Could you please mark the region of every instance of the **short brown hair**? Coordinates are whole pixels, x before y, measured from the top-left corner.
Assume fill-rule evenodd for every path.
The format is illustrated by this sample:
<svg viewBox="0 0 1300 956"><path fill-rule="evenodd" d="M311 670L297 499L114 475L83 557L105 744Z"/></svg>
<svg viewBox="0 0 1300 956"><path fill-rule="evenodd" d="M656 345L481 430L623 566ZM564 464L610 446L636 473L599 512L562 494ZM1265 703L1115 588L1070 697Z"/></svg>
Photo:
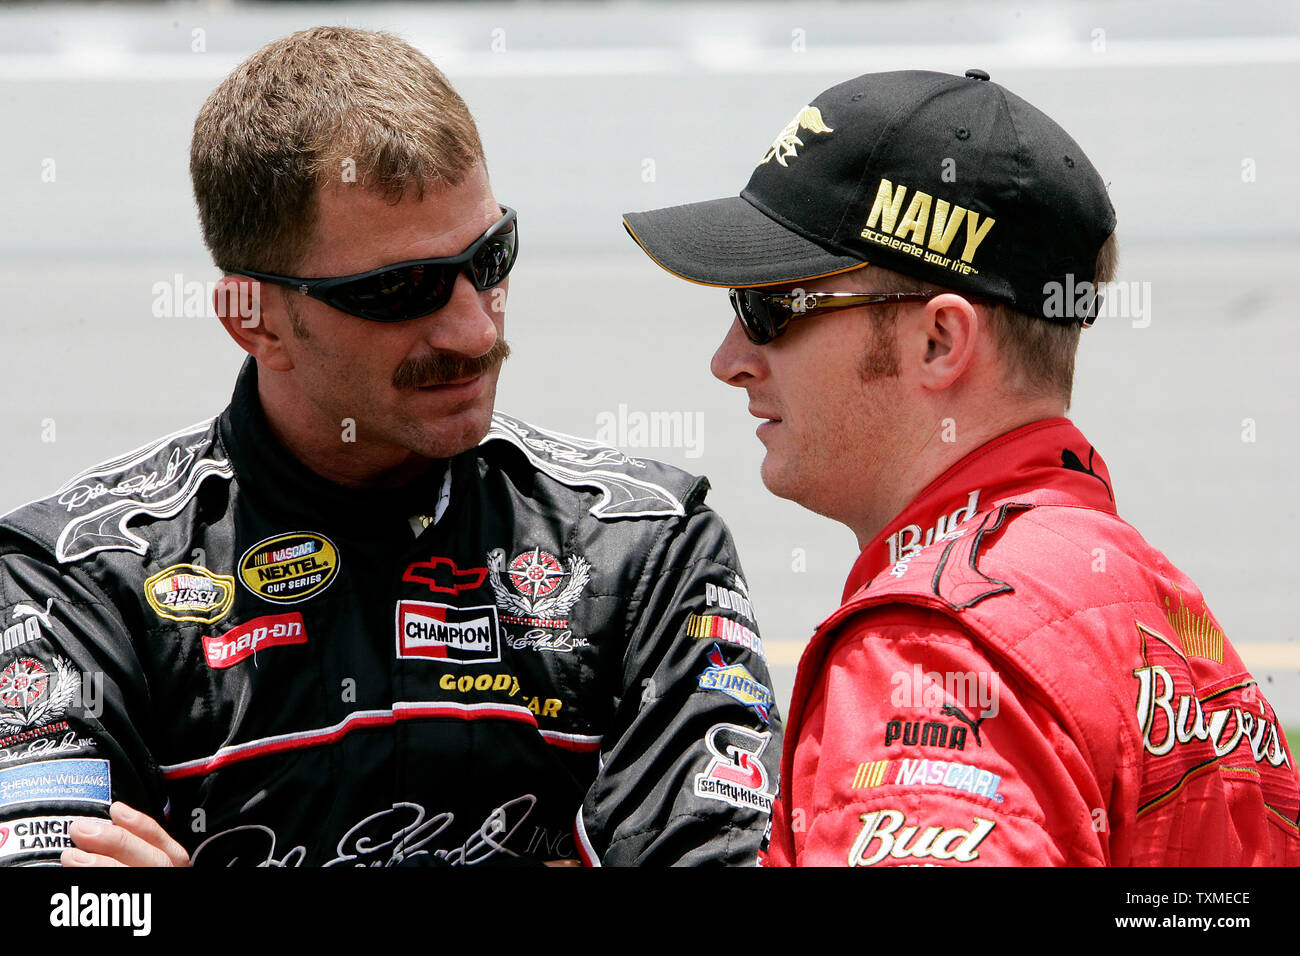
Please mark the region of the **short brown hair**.
<svg viewBox="0 0 1300 956"><path fill-rule="evenodd" d="M1003 303L986 306L990 328L1008 376L1005 389L1012 394L1028 397L1057 396L1068 406L1071 398L1076 356L1081 327L1079 323L1061 324L1020 312ZM900 306L878 306L873 314L874 333L870 354L864 358L864 378L898 374L896 323ZM863 291L915 292L926 291L950 291L903 274L878 270L888 275L888 289L880 287L878 277L872 277ZM1103 244L1097 255L1094 286L1112 282L1118 266L1118 245L1113 232Z"/></svg>
<svg viewBox="0 0 1300 956"><path fill-rule="evenodd" d="M1067 409L1071 400L1076 357L1082 326L1077 322L1061 324L1023 313L1003 304L996 304L988 308L990 325L1009 379L1005 386L1011 394L1033 397L1051 396L1060 398ZM1093 282L1095 287L1112 281L1118 265L1118 245L1113 232L1105 241L1098 253Z"/></svg>
<svg viewBox="0 0 1300 956"><path fill-rule="evenodd" d="M477 128L464 102L429 59L397 36L342 27L317 27L268 43L233 71L208 98L195 121L190 168L205 242L219 268L292 273L309 249L316 225L318 189L329 182L353 182L398 201L409 187L422 199L426 187L455 186L484 156Z"/></svg>

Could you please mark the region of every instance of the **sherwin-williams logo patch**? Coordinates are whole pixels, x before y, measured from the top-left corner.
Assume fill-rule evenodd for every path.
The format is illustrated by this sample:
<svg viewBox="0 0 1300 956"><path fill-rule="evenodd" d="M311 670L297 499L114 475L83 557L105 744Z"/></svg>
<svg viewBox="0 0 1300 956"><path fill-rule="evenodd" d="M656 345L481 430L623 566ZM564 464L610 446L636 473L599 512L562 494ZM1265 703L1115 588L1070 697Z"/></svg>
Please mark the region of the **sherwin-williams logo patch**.
<svg viewBox="0 0 1300 956"><path fill-rule="evenodd" d="M110 766L106 759L64 759L46 761L0 770L0 807L32 802L71 801L108 805L111 800Z"/></svg>
<svg viewBox="0 0 1300 956"><path fill-rule="evenodd" d="M501 644L496 606L480 606L459 608L427 602L403 600L397 603L397 656L403 658L421 658L460 664L494 662L501 660Z"/></svg>
<svg viewBox="0 0 1300 956"><path fill-rule="evenodd" d="M147 579L144 588L146 601L159 617L182 622L214 623L229 614L234 599L235 581L232 576L215 574L207 569L195 564L179 564L168 567Z"/></svg>
<svg viewBox="0 0 1300 956"><path fill-rule="evenodd" d="M321 535L305 532L299 532L269 538L255 545L244 554L239 565L240 580L246 588L266 600L281 603L298 603L325 590L336 576L340 565L338 551L330 540Z"/></svg>
<svg viewBox="0 0 1300 956"><path fill-rule="evenodd" d="M234 628L220 636L204 636L202 640L207 664L214 669L224 669L236 664L258 651L275 646L307 643L303 616L295 611L287 614L258 617Z"/></svg>

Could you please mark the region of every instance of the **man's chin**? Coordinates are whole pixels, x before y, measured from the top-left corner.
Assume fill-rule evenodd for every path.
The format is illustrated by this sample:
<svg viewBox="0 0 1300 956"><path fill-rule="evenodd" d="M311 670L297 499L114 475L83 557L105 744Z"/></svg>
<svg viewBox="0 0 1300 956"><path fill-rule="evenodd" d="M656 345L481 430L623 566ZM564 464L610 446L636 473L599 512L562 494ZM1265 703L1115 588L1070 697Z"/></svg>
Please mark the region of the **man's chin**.
<svg viewBox="0 0 1300 956"><path fill-rule="evenodd" d="M422 408L417 405L414 419L408 418L406 430L407 436L406 446L412 451L429 458L450 458L478 445L486 435L491 425L496 389L495 369L482 389L470 399L451 408Z"/></svg>
<svg viewBox="0 0 1300 956"><path fill-rule="evenodd" d="M802 490L801 484L781 463L772 452L768 452L763 461L760 472L763 483L769 492L778 497L800 503L799 496Z"/></svg>
<svg viewBox="0 0 1300 956"><path fill-rule="evenodd" d="M491 408L484 414L477 414L456 416L456 421L447 422L431 433L427 432L422 436L418 448L412 448L428 458L451 458L479 445L486 435L491 425Z"/></svg>
<svg viewBox="0 0 1300 956"><path fill-rule="evenodd" d="M486 435L491 425L493 406L490 393L485 400L440 417L434 422L416 420L408 421L400 442L410 451L425 458L451 458L478 445Z"/></svg>

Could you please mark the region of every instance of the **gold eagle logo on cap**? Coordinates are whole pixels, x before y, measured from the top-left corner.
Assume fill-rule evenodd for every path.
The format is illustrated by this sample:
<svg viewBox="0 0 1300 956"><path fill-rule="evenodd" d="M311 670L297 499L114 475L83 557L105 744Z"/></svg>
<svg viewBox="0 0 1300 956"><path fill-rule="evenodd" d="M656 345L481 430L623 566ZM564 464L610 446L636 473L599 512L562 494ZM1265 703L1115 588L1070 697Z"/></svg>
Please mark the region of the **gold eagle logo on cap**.
<svg viewBox="0 0 1300 956"><path fill-rule="evenodd" d="M778 164L788 169L786 159L798 155L795 147L805 145L797 134L801 128L814 133L830 133L835 131L825 124L818 108L805 105L773 142L759 164L764 164L775 158Z"/></svg>

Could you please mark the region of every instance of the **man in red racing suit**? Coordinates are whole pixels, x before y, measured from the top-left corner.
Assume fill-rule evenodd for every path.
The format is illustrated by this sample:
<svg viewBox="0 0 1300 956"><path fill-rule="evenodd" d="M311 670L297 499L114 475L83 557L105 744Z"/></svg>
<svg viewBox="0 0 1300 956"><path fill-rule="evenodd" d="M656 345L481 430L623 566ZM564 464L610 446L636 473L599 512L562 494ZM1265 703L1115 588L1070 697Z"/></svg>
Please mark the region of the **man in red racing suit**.
<svg viewBox="0 0 1300 956"><path fill-rule="evenodd" d="M1296 767L1274 713L1191 582L1115 513L1107 468L1078 430L1062 418L1027 425L980 448L935 480L860 556L848 578L843 605L820 626L802 660L786 731L799 745L786 751L769 863L801 865L978 863L1012 865L1296 865L1300 860Z"/></svg>
<svg viewBox="0 0 1300 956"><path fill-rule="evenodd" d="M1117 515L1109 473L1091 444L1066 420L1080 331L1096 320L1116 267L1115 217L1103 179L1074 140L1049 117L975 69L961 76L915 71L869 74L832 87L801 108L764 153L740 197L626 215L625 228L658 264L689 281L729 288L736 320L711 362L714 376L746 391L766 452L761 474L769 490L850 527L861 549L839 609L821 624L800 664L789 716L768 864L841 866L1010 864L1143 865L1300 865L1300 785L1278 720L1192 582Z"/></svg>

